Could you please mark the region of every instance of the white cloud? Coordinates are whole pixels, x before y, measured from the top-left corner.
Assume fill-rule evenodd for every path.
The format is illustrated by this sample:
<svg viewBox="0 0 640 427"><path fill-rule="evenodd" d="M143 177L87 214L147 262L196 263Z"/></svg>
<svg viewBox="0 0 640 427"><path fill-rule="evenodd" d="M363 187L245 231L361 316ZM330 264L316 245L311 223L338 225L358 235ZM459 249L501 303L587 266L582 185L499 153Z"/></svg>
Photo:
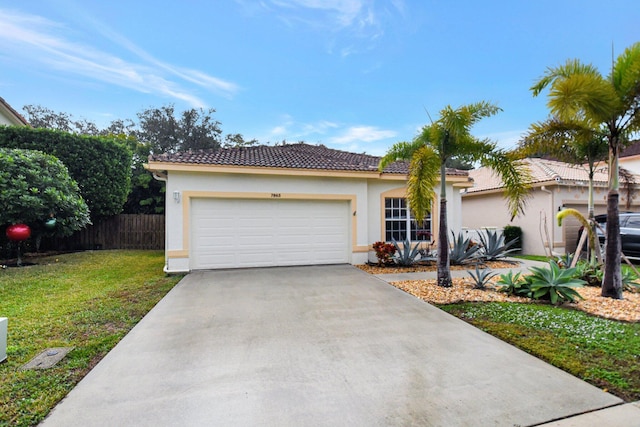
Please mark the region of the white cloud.
<svg viewBox="0 0 640 427"><path fill-rule="evenodd" d="M385 130L372 126L355 126L347 129L342 135L330 138L330 143L341 144L350 144L356 142L372 142L395 137L397 132L390 130Z"/></svg>
<svg viewBox="0 0 640 427"><path fill-rule="evenodd" d="M327 48L328 53L337 53L343 57L369 50L375 47L376 43L385 33L385 21L392 15L405 16L405 9L404 0L395 0L390 4L373 0L263 0L259 3L262 9L277 18L289 27L301 26L320 33L326 38ZM245 8L255 14L256 5L245 0L234 0Z"/></svg>
<svg viewBox="0 0 640 427"><path fill-rule="evenodd" d="M238 90L238 86L200 71L174 66L158 60L124 38L97 23L94 27L105 37L135 54L137 61L128 61L87 44L71 41L67 35L71 32L63 25L35 15L31 15L0 9L0 53L7 53L13 58L18 58L24 62L40 67L44 65L48 70L74 74L92 80L119 86L145 93L153 93L167 97L180 99L195 107L205 107L204 102L183 84L191 83L227 97L231 96Z"/></svg>

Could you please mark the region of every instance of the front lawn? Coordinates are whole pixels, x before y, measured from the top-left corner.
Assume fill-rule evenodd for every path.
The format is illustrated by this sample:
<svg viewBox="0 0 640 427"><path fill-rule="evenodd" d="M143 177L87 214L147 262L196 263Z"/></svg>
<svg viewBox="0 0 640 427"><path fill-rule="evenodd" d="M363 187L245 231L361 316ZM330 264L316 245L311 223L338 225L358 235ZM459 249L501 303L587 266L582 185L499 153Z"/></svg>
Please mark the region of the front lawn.
<svg viewBox="0 0 640 427"><path fill-rule="evenodd" d="M166 276L162 270L164 260L162 251L97 251L52 256L28 261L38 265L19 268L7 268L0 270L0 316L9 318L7 360L0 365L0 425L25 426L37 424L78 382L179 280L180 276ZM52 347L71 347L75 348L57 365L47 370L20 370L21 366L45 349Z"/></svg>
<svg viewBox="0 0 640 427"><path fill-rule="evenodd" d="M543 304L503 302L487 303L464 303L437 305L442 309L515 346L629 402L640 400L640 323L629 323L595 317L576 310Z"/></svg>

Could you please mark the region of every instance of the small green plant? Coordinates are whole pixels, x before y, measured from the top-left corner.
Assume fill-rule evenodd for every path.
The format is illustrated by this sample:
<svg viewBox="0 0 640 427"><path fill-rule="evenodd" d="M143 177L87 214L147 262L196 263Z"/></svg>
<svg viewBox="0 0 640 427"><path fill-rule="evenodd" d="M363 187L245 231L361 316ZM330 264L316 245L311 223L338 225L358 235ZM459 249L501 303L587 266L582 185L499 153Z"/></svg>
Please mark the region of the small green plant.
<svg viewBox="0 0 640 427"><path fill-rule="evenodd" d="M477 259L482 246L475 244L469 238L460 233L456 236L452 230L453 246L450 252L450 263L453 265L461 265L471 263Z"/></svg>
<svg viewBox="0 0 640 427"><path fill-rule="evenodd" d="M504 258L511 253L518 250L517 248L512 248L512 246L516 244L517 239L513 239L505 243L505 238L496 231L485 229L483 233L479 233L482 249L482 258L488 261L498 260Z"/></svg>
<svg viewBox="0 0 640 427"><path fill-rule="evenodd" d="M529 282L522 276L520 272L513 273L510 269L508 273L500 275L496 285L499 287L499 291L504 292L510 295L527 297L531 298L532 296Z"/></svg>
<svg viewBox="0 0 640 427"><path fill-rule="evenodd" d="M603 275L602 270L598 264L594 264L590 262L585 260L580 260L577 264L575 268L575 277L581 279L585 281L587 286L601 286Z"/></svg>
<svg viewBox="0 0 640 427"><path fill-rule="evenodd" d="M411 243L408 238L404 240L402 248L395 239L393 239L393 244L397 253L393 257L393 261L397 264L401 266L410 266L414 264L417 258L420 254L419 249L419 243L417 243L412 247Z"/></svg>
<svg viewBox="0 0 640 427"><path fill-rule="evenodd" d="M556 257L556 263L557 263L559 267L564 269L569 268L572 262L574 257L574 253L566 253L564 254Z"/></svg>
<svg viewBox="0 0 640 427"><path fill-rule="evenodd" d="M393 256L396 252L396 248L393 244L380 241L373 243L372 246L375 252L376 256L378 260L378 265L387 265L393 262Z"/></svg>
<svg viewBox="0 0 640 427"><path fill-rule="evenodd" d="M576 298L582 298L578 292L573 288L578 287L582 287L586 282L575 277L576 269L572 268L561 269L555 261L550 261L549 268L535 267L530 267L532 274L526 279L529 281L533 299L548 299L553 304L561 303L565 301L574 302Z"/></svg>
<svg viewBox="0 0 640 427"><path fill-rule="evenodd" d="M636 283L638 277L635 271L629 266L623 265L621 269L622 281L623 289L629 291L636 291L640 290L640 284Z"/></svg>
<svg viewBox="0 0 640 427"><path fill-rule="evenodd" d="M483 290L487 289L487 285L493 277L494 277L498 274L487 268L481 270L479 267L479 264L476 264L475 270L475 274L471 271L467 271L472 278L474 282L473 288Z"/></svg>

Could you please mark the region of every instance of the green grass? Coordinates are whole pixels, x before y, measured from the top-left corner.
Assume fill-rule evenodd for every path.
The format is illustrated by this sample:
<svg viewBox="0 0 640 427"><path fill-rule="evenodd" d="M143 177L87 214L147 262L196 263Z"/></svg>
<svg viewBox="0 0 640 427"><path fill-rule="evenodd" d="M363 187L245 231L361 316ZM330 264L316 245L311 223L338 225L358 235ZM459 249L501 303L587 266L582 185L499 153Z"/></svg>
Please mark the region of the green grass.
<svg viewBox="0 0 640 427"><path fill-rule="evenodd" d="M440 308L519 348L601 388L629 402L640 400L640 323L626 323L594 317L579 311L538 304L498 303L460 303L440 306Z"/></svg>
<svg viewBox="0 0 640 427"><path fill-rule="evenodd" d="M548 263L550 259L549 257L541 255L521 255L515 254L517 255L510 255L511 257L516 258L534 261L538 261Z"/></svg>
<svg viewBox="0 0 640 427"><path fill-rule="evenodd" d="M166 276L163 272L163 253L159 251L99 251L68 254L36 259L37 265L0 270L0 317L8 317L7 361L0 365L0 426L28 426L37 424L74 386L179 280L180 276ZM75 347L58 365L46 370L19 370L21 366L48 347Z"/></svg>

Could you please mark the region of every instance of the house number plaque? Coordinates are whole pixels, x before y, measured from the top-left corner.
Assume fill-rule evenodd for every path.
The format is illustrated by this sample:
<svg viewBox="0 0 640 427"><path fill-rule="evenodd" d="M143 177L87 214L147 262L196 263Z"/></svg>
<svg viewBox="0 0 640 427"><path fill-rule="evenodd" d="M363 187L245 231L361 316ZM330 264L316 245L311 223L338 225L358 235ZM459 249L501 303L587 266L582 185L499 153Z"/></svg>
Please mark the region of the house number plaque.
<svg viewBox="0 0 640 427"><path fill-rule="evenodd" d="M274 198L281 198L281 193L271 193L271 197Z"/></svg>

